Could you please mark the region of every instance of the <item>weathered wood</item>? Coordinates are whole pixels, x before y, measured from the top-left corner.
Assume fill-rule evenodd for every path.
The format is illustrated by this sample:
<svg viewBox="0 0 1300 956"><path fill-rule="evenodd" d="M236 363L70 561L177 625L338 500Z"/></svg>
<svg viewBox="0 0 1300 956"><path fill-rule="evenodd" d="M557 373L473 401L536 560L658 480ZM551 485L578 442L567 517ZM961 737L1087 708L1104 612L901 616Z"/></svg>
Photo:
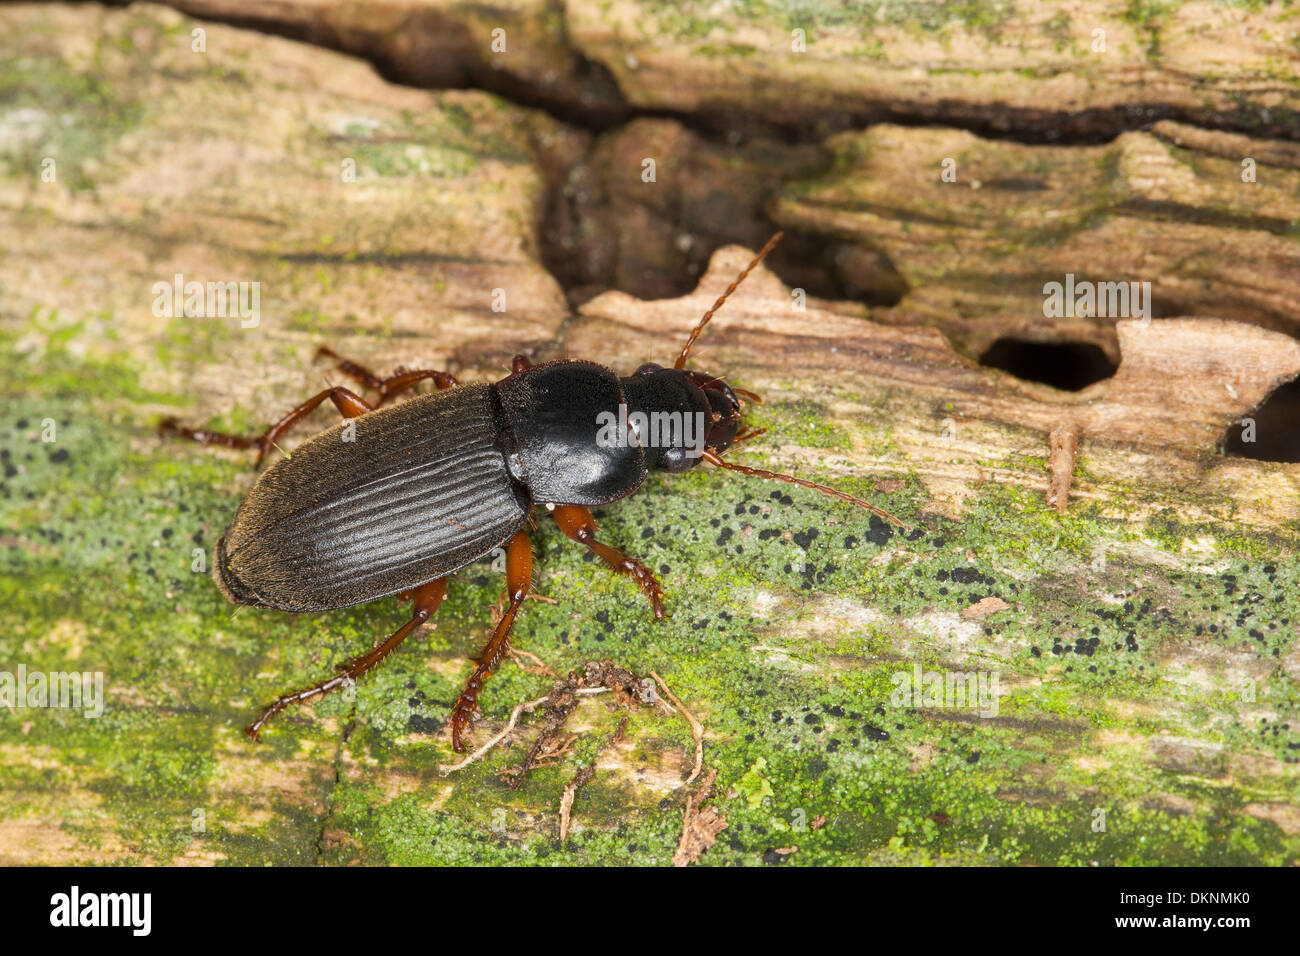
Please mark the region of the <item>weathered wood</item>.
<svg viewBox="0 0 1300 956"><path fill-rule="evenodd" d="M1221 437L1300 367L1289 281L1295 237L1263 223L1296 220L1294 145L1168 123L1099 146L1030 147L949 131L878 127L826 140L745 138L734 147L734 189L704 213L674 204L727 186L728 145L672 120L644 120L596 134L483 93L396 87L346 56L152 7L28 5L0 7L0 449L0 668L102 673L104 715L28 706L0 712L0 863L600 863L1294 863L1300 850L1299 465L1221 457ZM476 745L518 722L485 756L454 772L444 721L502 587L488 561L461 572L435 622L356 689L280 719L257 747L240 729L276 693L321 676L407 619L389 603L309 618L230 609L199 567L253 478L245 458L159 440L159 414L254 428L321 386L310 353L323 342L384 372L397 363L450 368L464 381L497 378L513 352L598 358L622 371L673 358L693 323L744 264L773 221L801 229L797 255L757 271L724 306L691 361L765 397L750 418L769 433L734 450L735 460L827 481L905 517L907 532L807 491L709 471L652 479L641 493L599 513L603 537L650 563L665 585L668 620L653 625L641 594L538 520L536 594L519 616L516 659L487 685ZM779 126L801 109L876 109L893 81L909 114L1020 127L1051 102L1085 117L1146 103L1209 123L1235 98L1286 129L1295 113L1275 104L1294 56L1214 24L1290 25L1274 11L1170 9L1073 78L1061 68L1094 7L1078 8L1059 51L1033 10L968 34L943 6L910 7L889 25L821 24L807 59L766 66L723 43L758 44L770 24L694 28L694 8L568 5L558 50L580 49L618 75L627 101L690 111L745 106ZM971 293L999 269L1066 269L1081 258L1123 279L1144 241L1158 300L1196 306L1147 321L1013 326L1041 313L1041 286ZM1073 394L1024 382L971 360L992 334L1100 342L1119 361L1116 376ZM430 50L416 27L428 5L272 6L344 47L341 16L374 32L375 49ZM154 282L186 278L261 282L261 318L154 316ZM864 284L886 252L910 288L892 309L797 295L791 288L831 267L809 252L821 237ZM573 268L563 289L540 250L569 170ZM526 710L591 660L616 667L621 690ZM678 266L708 269L686 296L591 291ZM928 699L912 676L953 680L997 680L996 700ZM1046 156L1048 194L993 185ZM1049 197L1074 218L1055 251L1039 230ZM1260 159L1260 183L1228 185L1243 145ZM961 145L958 184L941 184L932 165ZM644 143L664 158L657 184L639 178ZM984 55L997 77L943 73ZM889 41L875 60L849 52L867 36ZM545 760L513 777L543 731ZM1209 45L1226 65L1185 69ZM520 6L520 23L550 24L538 7Z"/></svg>
<svg viewBox="0 0 1300 956"><path fill-rule="evenodd" d="M1035 146L986 140L963 131L879 126L833 139L834 171L818 179L786 185L772 203L772 215L780 225L833 236L884 252L909 287L895 318L880 309L872 314L887 321L924 322L939 328L969 354L979 356L1000 336L1042 342L1070 340L1096 343L1116 358L1115 317L1102 308L1087 316L1049 310L1045 286L1073 275L1079 282L1149 282L1149 314L1160 319L1184 314L1230 318L1294 334L1300 329L1300 308L1293 290L1300 271L1300 240L1294 226L1300 207L1300 164L1292 146L1160 122L1149 132L1128 132L1104 146Z"/></svg>
<svg viewBox="0 0 1300 956"><path fill-rule="evenodd" d="M546 196L536 142L578 136L536 111L505 108L481 94L453 92L438 95L389 85L362 63L305 46L217 25L206 25L205 52L192 51L191 23L161 9L138 7L116 12L53 6L0 11L25 59L12 61L17 91L2 199L6 215L7 299L14 315L41 308L84 314L92 301L119 348L148 361L144 380L149 387L222 396L216 407L267 400L266 384L275 383L274 401L295 400L304 388L304 368L321 342L381 366L496 367L553 339L568 310L561 288L537 263L536 231ZM265 325L155 316L153 286L178 274L197 282L258 281ZM219 367L199 367L156 343L200 336L226 359ZM80 57L97 35L124 38L121 44L103 46L91 73ZM507 290L508 323L492 310L497 289ZM365 328L384 328L390 342L377 352ZM55 160L58 182L41 182L41 161ZM98 97L63 95L78 83Z"/></svg>
<svg viewBox="0 0 1300 956"><path fill-rule="evenodd" d="M978 367L956 354L943 336L930 328L885 326L811 305L801 312L790 289L761 267L729 302L694 359L704 367L741 369L759 391L793 398L815 383L823 389L869 387L889 394L887 420L907 459L931 462L929 482L977 480L982 467L966 457L972 449L951 434L974 424L1004 426L980 435L981 459L998 447L1007 456L1024 443L1026 432L1037 433L1042 444L1034 456L1047 458L1047 434L1066 423L1077 429L1089 458L1091 474L1109 489L1076 485L1075 492L1128 509L1139 503L1120 490L1133 482L1150 488L1140 500L1151 506L1188 499L1189 484L1207 489L1211 509L1225 515L1237 507L1258 514L1272 527L1300 518L1300 498L1290 469L1278 469L1271 480L1257 464L1244 467L1254 480L1241 482L1243 463L1221 458L1216 451L1227 429L1282 383L1300 375L1300 344L1290 337L1238 323L1199 319L1129 320L1118 323L1121 363L1116 376L1078 393L1065 393ZM586 320L568 325L565 342L571 354L613 353L626 367L639 355L668 352L747 261L748 251L733 247L719 252L696 294L669 302L639 302L621 293L609 293L581 307ZM999 476L1046 488L1047 474L1028 468ZM930 486L935 499L947 497L938 485ZM1260 480L1271 485L1267 496L1261 496ZM1264 498L1267 516L1255 512ZM893 471L896 462L877 465ZM954 425L945 433L944 418Z"/></svg>
<svg viewBox="0 0 1300 956"><path fill-rule="evenodd" d="M560 6L543 0L487 5L462 0L306 0L175 0L174 7L200 17L251 24L369 57L400 78L429 85L473 84L529 96L581 115L606 119L628 108L708 115L742 115L802 129L899 118L1017 132L1041 139L1108 136L1143 122L1168 118L1277 136L1300 132L1294 91L1300 72L1296 23L1284 5L1238 6L1213 2L1132 4L1122 0L1086 0L1066 8L1020 1L990 5L906 0L879 5L732 5L654 0L569 0ZM494 30L504 30L505 48L493 48Z"/></svg>

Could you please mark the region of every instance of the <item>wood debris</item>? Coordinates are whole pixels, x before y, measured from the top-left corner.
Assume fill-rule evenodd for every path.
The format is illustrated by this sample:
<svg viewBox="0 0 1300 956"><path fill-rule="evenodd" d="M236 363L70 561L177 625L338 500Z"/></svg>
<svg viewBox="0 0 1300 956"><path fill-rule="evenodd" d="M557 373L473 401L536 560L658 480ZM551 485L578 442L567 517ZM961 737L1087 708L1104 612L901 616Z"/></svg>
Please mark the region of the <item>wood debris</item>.
<svg viewBox="0 0 1300 956"><path fill-rule="evenodd" d="M587 766L580 769L566 788L560 802L560 829L559 834L561 843L566 842L571 822L571 811L576 794L579 789L593 778L595 771L594 766Z"/></svg>
<svg viewBox="0 0 1300 956"><path fill-rule="evenodd" d="M727 819L713 806L703 807L702 803L711 794L717 771L709 770L696 793L687 796L681 837L671 863L677 867L684 867L699 860L705 851L716 842L718 836L727 826Z"/></svg>
<svg viewBox="0 0 1300 956"><path fill-rule="evenodd" d="M1078 428L1072 424L1064 424L1053 428L1049 434L1050 455L1049 459L1050 481L1048 500L1060 513L1066 513L1072 477L1078 448Z"/></svg>
<svg viewBox="0 0 1300 956"><path fill-rule="evenodd" d="M1008 609L1012 606L999 596L987 596L961 610L961 616L968 620L977 620Z"/></svg>

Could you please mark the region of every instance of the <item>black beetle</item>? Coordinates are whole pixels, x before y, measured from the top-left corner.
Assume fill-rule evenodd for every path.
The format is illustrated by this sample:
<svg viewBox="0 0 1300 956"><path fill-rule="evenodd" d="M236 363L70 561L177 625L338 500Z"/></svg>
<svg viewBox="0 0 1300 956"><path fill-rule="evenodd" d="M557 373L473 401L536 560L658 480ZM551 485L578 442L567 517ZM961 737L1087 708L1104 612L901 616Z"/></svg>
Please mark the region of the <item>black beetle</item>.
<svg viewBox="0 0 1300 956"><path fill-rule="evenodd" d="M329 398L346 418L271 466L246 496L217 548L214 576L224 595L237 604L300 612L333 610L394 595L413 602L412 620L370 651L352 660L331 680L277 698L247 730L253 738L278 711L350 683L380 662L439 607L450 574L504 545L509 603L451 713L452 746L459 752L482 686L509 649L509 633L531 581L532 554L524 527L535 505L546 505L564 534L590 549L614 570L632 576L650 600L655 619L663 619L660 585L644 564L597 540L589 507L608 504L635 492L651 468L681 473L702 461L753 476L789 482L852 502L899 525L898 520L868 502L807 480L725 462L720 456L734 444L762 432L741 429L742 400L759 398L710 375L684 369L691 348L716 311L781 238L777 233L699 321L671 369L648 363L626 378L593 362L561 360L534 365L516 356L510 376L493 384L459 385L449 373L430 370L401 371L384 380L324 347L316 353L338 359L340 370L380 394L373 406L344 387L323 390L254 438L190 429L169 418L158 427L203 443L258 449L260 462L286 431ZM420 381L432 380L438 389L388 409L379 407ZM667 423L668 441L648 440L646 424Z"/></svg>

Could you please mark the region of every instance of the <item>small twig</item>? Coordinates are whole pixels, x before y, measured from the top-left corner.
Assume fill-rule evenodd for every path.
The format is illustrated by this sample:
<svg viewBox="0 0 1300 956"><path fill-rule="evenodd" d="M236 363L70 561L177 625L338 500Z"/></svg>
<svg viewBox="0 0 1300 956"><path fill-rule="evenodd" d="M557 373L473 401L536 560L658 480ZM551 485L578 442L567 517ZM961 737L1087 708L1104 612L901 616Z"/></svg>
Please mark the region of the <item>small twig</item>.
<svg viewBox="0 0 1300 956"><path fill-rule="evenodd" d="M444 776L461 769L480 759L490 750L512 732L523 712L531 712L550 699L548 695L543 697L517 705L512 712L507 724L502 731L488 741L478 750L457 764L451 766L439 765L439 773ZM574 695L587 696L610 692L608 687L578 689Z"/></svg>
<svg viewBox="0 0 1300 956"><path fill-rule="evenodd" d="M533 662L536 667L530 668L520 667L523 669L535 673L544 673L558 680L561 679L560 675L556 672L539 657L532 653L518 648L512 647L509 652L510 657L527 659Z"/></svg>
<svg viewBox="0 0 1300 956"><path fill-rule="evenodd" d="M691 727L695 743L695 754L694 769L686 781L686 785L692 783L700 774L703 762L703 726L668 687L664 681L655 671L651 670L650 673L666 696L679 708Z"/></svg>
<svg viewBox="0 0 1300 956"><path fill-rule="evenodd" d="M550 695L520 704L514 708L507 724L501 732L486 743L479 749L459 763L451 766L439 766L439 773L444 776L461 769L480 759L498 743L511 733L516 725L521 714L526 711L530 712L548 700Z"/></svg>

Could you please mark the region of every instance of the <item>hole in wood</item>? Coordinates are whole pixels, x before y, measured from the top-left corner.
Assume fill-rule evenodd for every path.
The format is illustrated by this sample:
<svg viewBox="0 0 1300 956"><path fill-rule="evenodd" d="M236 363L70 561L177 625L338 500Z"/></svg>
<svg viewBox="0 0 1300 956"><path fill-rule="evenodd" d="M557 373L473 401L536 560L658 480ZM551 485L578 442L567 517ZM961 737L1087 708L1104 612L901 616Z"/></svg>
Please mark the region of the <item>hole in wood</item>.
<svg viewBox="0 0 1300 956"><path fill-rule="evenodd" d="M1086 342L1069 342L1043 343L1005 337L995 341L979 359L981 365L1002 370L1022 379L1045 384L1067 391L1078 391L1096 382L1112 377L1117 370L1117 365L1109 359L1100 347Z"/></svg>
<svg viewBox="0 0 1300 956"><path fill-rule="evenodd" d="M1229 456L1256 460L1293 463L1300 462L1300 378L1280 386L1258 407L1228 428L1223 444L1224 453Z"/></svg>

